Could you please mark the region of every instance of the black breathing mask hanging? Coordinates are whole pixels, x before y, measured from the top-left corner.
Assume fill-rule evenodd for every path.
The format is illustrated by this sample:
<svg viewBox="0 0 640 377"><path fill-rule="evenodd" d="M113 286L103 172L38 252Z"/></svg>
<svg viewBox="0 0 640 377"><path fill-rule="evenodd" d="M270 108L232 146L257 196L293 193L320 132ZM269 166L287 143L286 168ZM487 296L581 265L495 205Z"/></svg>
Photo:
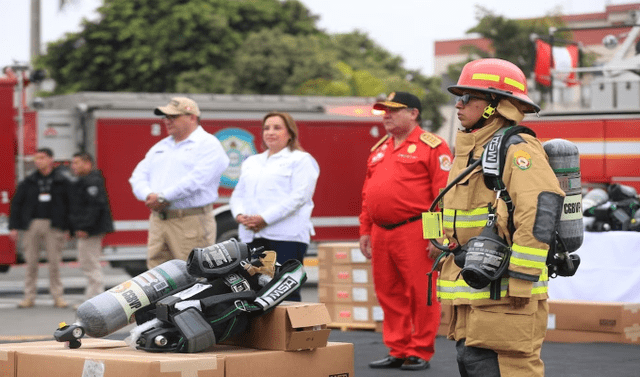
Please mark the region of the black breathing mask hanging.
<svg viewBox="0 0 640 377"><path fill-rule="evenodd" d="M458 266L462 268L461 274L465 282L471 287L477 289L481 289L498 280L502 277L508 268L511 250L507 243L498 235L496 227L496 214L490 213L487 223L480 235L473 237L462 247L462 251L457 255L454 260Z"/></svg>

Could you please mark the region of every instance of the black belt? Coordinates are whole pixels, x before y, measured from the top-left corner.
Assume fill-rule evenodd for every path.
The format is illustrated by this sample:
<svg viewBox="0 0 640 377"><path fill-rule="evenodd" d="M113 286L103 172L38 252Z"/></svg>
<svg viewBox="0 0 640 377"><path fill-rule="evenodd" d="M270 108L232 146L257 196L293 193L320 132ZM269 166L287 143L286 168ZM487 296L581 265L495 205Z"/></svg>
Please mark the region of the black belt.
<svg viewBox="0 0 640 377"><path fill-rule="evenodd" d="M420 214L398 223L392 224L383 224L377 225L387 230L391 230L403 225L416 221L422 218L422 215Z"/></svg>

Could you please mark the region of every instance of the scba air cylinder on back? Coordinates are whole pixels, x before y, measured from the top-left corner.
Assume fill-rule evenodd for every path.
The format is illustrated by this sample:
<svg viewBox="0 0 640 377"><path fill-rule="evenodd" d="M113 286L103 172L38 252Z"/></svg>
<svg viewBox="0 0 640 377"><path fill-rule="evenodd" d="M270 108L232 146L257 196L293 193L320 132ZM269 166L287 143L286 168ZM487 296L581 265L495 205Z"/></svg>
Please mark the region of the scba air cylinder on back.
<svg viewBox="0 0 640 377"><path fill-rule="evenodd" d="M134 312L154 302L170 293L184 288L194 283L196 279L187 272L186 261L175 259L166 262L108 290L84 302L77 310L76 316L77 320L73 325L61 326L54 335L57 340L73 342L85 334L94 337L104 337L126 326L134 321ZM74 336L67 335L75 330Z"/></svg>
<svg viewBox="0 0 640 377"><path fill-rule="evenodd" d="M584 234L584 229L582 211L582 194L579 151L576 145L568 140L560 139L553 139L543 143L543 148L548 156L550 165L554 172L565 194L559 223L557 229L557 235L555 245L551 245L548 261L550 268L549 275L571 276L575 273L580 261L579 257L574 254L568 255L575 251L582 245Z"/></svg>

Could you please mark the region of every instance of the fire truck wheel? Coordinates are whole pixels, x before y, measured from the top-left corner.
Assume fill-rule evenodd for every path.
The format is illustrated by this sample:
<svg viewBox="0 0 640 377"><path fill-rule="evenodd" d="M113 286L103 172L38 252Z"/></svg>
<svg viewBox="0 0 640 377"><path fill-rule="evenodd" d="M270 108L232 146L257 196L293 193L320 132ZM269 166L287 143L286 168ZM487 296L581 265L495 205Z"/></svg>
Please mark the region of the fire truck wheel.
<svg viewBox="0 0 640 377"><path fill-rule="evenodd" d="M0 265L0 273L5 273L9 271L10 265Z"/></svg>

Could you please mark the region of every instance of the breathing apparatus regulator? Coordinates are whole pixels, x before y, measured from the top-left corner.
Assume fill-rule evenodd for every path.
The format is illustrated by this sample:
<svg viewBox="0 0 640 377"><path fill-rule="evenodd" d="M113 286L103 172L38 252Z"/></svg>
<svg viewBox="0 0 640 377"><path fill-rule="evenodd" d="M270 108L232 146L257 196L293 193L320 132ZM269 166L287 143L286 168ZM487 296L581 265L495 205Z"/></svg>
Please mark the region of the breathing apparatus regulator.
<svg viewBox="0 0 640 377"><path fill-rule="evenodd" d="M482 289L503 276L508 266L511 250L508 244L497 233L495 225L495 214L490 213L489 218L486 225L479 236L471 238L468 243L461 247L459 253L454 258L455 263L462 269L461 274L466 283L471 287L477 289Z"/></svg>

